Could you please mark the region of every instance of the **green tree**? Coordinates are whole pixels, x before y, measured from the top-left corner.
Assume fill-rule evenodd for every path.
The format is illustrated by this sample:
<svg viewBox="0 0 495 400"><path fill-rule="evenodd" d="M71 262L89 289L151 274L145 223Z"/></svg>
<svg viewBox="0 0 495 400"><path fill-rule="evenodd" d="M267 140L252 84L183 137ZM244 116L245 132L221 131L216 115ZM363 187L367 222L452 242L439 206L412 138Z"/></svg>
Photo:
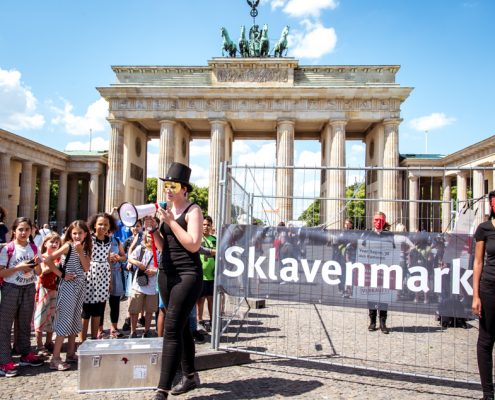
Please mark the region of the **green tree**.
<svg viewBox="0 0 495 400"><path fill-rule="evenodd" d="M302 213L298 219L298 220L306 222L307 226L315 226L319 224L320 222L320 201L321 200L317 199L310 204L306 210Z"/></svg>
<svg viewBox="0 0 495 400"><path fill-rule="evenodd" d="M208 211L208 188L206 187L200 187L193 184L192 185L193 189L191 193L190 193L188 197L191 202L193 202L197 203L200 207L202 211L203 215L207 215ZM210 217L215 218L215 215Z"/></svg>
<svg viewBox="0 0 495 400"><path fill-rule="evenodd" d="M365 225L366 207L364 199L366 194L365 191L365 182L361 183L356 183L346 188L346 198L351 199L357 199L348 201L347 206L346 218L347 217L352 219L354 223L354 227L357 229L365 229Z"/></svg>
<svg viewBox="0 0 495 400"><path fill-rule="evenodd" d="M155 203L157 200L157 178L155 177L148 177L147 180L146 184L145 193L147 203Z"/></svg>

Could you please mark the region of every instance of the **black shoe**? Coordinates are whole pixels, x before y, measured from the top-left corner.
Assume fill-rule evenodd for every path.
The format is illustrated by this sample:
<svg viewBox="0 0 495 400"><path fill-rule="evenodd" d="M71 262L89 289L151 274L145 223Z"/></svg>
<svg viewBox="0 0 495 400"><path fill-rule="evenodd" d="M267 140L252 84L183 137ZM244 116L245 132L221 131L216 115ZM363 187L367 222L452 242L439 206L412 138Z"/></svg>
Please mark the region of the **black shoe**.
<svg viewBox="0 0 495 400"><path fill-rule="evenodd" d="M375 331L377 329L376 326L376 322L371 322L369 326L368 327L368 331Z"/></svg>
<svg viewBox="0 0 495 400"><path fill-rule="evenodd" d="M172 388L170 392L173 395L177 395L185 393L196 388L199 384L199 377L197 373L194 373L192 377L182 376L182 377L179 383Z"/></svg>
<svg viewBox="0 0 495 400"><path fill-rule="evenodd" d="M121 330L124 331L130 331L130 318L126 318Z"/></svg>
<svg viewBox="0 0 495 400"><path fill-rule="evenodd" d="M146 326L145 325L145 318L144 316L138 319L138 324L142 327Z"/></svg>
<svg viewBox="0 0 495 400"><path fill-rule="evenodd" d="M380 322L380 330L385 334L389 334L390 332L386 325L387 324L383 321L384 322Z"/></svg>
<svg viewBox="0 0 495 400"><path fill-rule="evenodd" d="M202 344L206 342L205 337L203 333L197 330L193 332L192 335L194 339L197 344Z"/></svg>
<svg viewBox="0 0 495 400"><path fill-rule="evenodd" d="M166 400L168 397L168 393L164 391L160 390L156 390L155 393L155 397L154 395L153 400Z"/></svg>

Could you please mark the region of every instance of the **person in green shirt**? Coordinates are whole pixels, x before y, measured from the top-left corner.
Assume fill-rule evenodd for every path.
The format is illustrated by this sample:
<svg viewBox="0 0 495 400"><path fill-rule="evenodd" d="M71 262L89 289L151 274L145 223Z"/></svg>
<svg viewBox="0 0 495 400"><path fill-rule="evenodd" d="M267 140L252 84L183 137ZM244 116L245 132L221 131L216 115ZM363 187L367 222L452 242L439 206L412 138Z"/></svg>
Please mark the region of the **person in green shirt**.
<svg viewBox="0 0 495 400"><path fill-rule="evenodd" d="M197 302L197 312L198 330L208 331L211 327L213 303L214 282L215 270L216 240L216 237L211 234L213 227L212 217L206 216L203 222L203 237L200 250L200 255L203 271L203 288L201 296ZM206 323L203 317L203 312L205 300L206 300L209 314L209 319Z"/></svg>

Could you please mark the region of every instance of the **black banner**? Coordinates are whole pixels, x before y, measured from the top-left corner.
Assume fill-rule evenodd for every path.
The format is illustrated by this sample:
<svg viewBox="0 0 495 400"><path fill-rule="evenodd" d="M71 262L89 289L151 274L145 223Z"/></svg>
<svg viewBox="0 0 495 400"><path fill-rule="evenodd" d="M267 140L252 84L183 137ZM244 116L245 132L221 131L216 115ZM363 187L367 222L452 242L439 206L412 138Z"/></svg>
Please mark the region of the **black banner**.
<svg viewBox="0 0 495 400"><path fill-rule="evenodd" d="M222 230L217 256L217 288L233 296L252 298L261 298L354 307L384 309L418 313L437 314L446 317L471 317L472 283L472 237L468 235L419 232L415 233L401 233L347 230L323 230L315 228L266 227L251 225L225 225Z"/></svg>

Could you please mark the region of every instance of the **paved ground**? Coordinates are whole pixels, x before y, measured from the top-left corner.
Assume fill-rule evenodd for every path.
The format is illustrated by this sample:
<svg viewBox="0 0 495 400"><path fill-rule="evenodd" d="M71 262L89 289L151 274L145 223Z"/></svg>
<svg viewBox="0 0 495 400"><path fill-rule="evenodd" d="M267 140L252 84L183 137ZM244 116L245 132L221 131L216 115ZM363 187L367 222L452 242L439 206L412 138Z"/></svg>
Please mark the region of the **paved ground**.
<svg viewBox="0 0 495 400"><path fill-rule="evenodd" d="M201 371L200 375L202 383L198 389L176 398L189 399L280 399L284 398L303 399L398 399L408 398L425 400L430 399L475 399L480 397L480 387L476 384L448 382L388 373L358 370L341 366L333 366L312 362L306 362L282 358L271 358L251 355L252 363L248 364ZM14 378L0 378L0 399L77 399L149 399L153 397L152 391L123 391L79 394L77 390L78 386L78 372L75 368L71 371L59 372L52 371L46 366L38 368L25 367L21 369L21 374ZM210 348L209 344L197 345L197 353L207 352ZM387 340L395 336L399 337L397 332L392 331ZM368 335L375 335L379 338L387 336L376 332ZM269 312L274 314L275 307L270 307ZM451 334L461 334L453 330ZM363 330L363 335L369 334Z"/></svg>

